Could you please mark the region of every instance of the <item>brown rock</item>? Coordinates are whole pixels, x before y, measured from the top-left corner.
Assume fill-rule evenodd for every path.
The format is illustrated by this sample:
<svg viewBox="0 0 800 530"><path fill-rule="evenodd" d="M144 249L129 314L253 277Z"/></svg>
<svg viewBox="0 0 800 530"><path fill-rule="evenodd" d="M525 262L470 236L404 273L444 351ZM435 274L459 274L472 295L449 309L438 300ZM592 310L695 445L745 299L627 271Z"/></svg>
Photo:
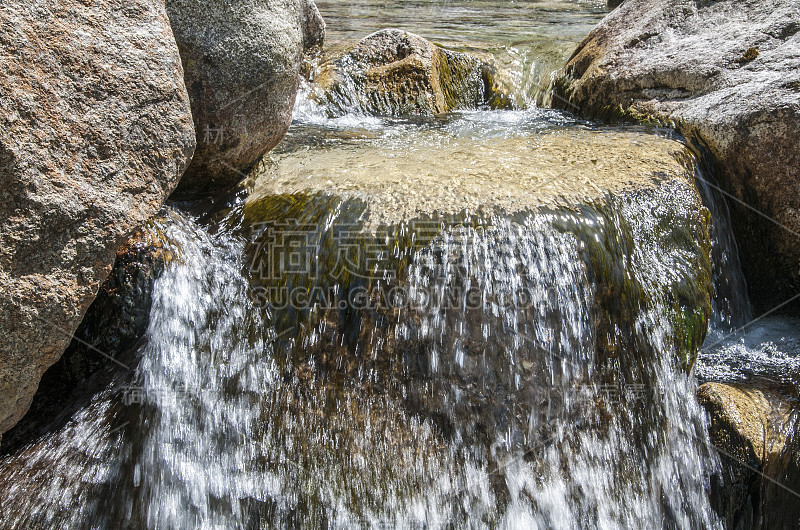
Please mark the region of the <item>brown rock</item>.
<svg viewBox="0 0 800 530"><path fill-rule="evenodd" d="M599 24L578 47L558 80L554 104L595 117L652 120L677 126L683 134L712 154L723 189L732 196L731 212L746 277L757 309L769 309L800 291L800 133L800 4L793 0L723 0L712 2L689 0L627 0Z"/></svg>
<svg viewBox="0 0 800 530"><path fill-rule="evenodd" d="M728 528L744 526L748 528L762 515L763 481L762 474L766 467L772 465L783 451L790 412L791 400L783 391L758 382L751 382L746 385L738 384L708 383L701 385L697 393L698 400L711 417L710 438L719 452L723 466L720 478L721 483L713 484L712 502Z"/></svg>
<svg viewBox="0 0 800 530"><path fill-rule="evenodd" d="M0 434L16 423L28 408L43 372L60 357L113 263L115 252L131 231L156 212L177 183L195 147L194 132L177 48L162 4L148 0L81 2L6 2L0 9L0 144L0 281L0 405Z"/></svg>
<svg viewBox="0 0 800 530"><path fill-rule="evenodd" d="M415 34L396 29L385 29L367 36L348 52L323 64L315 80L317 98L324 101L335 116L355 111L371 115L397 116L410 115L433 115L459 109L475 109L492 99L498 107L511 100L491 93L499 88L493 85L491 67L472 56L443 49Z"/></svg>

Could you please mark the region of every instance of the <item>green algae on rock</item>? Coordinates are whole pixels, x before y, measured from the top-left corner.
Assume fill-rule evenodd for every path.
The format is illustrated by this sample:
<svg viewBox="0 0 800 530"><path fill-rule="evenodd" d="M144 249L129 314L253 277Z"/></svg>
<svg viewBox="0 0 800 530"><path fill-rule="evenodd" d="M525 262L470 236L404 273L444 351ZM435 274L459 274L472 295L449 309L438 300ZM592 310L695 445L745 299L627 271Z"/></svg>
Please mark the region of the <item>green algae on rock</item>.
<svg viewBox="0 0 800 530"><path fill-rule="evenodd" d="M504 94L491 66L468 54L451 51L440 47L415 34L395 29L386 29L369 35L342 56L325 62L314 80L317 98L324 101L329 111L338 115L350 112L362 112L366 114L386 116L420 115L433 115L461 109L475 109L487 104L497 108L511 106L510 96Z"/></svg>
<svg viewBox="0 0 800 530"><path fill-rule="evenodd" d="M424 341L404 341L392 327L399 309L393 307L392 293L403 296L423 255L453 252L463 258L454 240L494 238L514 240L516 232L560 241L585 272L593 321L589 324L599 362L638 374L659 354L636 332L643 319L668 320L669 333L661 347L674 353L676 362L689 369L704 338L711 307L709 216L694 187L690 156L681 143L655 136L613 131L519 135L486 140L417 129L415 144L402 139L360 138L331 148L326 145L274 154L253 174L253 191L243 206L243 227L251 227L250 269L260 303L276 305L273 317L294 326L289 333L300 344L298 362L324 358L324 369L369 370L351 356L355 350L368 365L405 366L377 353L376 346L396 342L392 352L425 351ZM282 261L289 255L274 250L275 241L300 229L307 231L297 249L313 247L313 276L298 262L294 271ZM316 342L304 334L314 329L322 321L331 341ZM287 290L299 288L306 308L299 311ZM351 267L342 267L341 257L352 255ZM463 274L477 274L477 262ZM484 343L480 337L470 338L475 344ZM332 337L348 337L342 344ZM347 298L355 292L361 300Z"/></svg>

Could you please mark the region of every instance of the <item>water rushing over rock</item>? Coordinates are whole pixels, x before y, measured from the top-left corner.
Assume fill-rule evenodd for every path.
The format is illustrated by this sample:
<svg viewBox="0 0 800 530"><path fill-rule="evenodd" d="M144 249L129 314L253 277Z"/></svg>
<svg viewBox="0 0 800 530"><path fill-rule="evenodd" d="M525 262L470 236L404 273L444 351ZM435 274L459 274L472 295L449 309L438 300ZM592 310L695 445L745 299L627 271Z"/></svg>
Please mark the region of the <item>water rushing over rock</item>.
<svg viewBox="0 0 800 530"><path fill-rule="evenodd" d="M562 67L576 46L606 13L606 2L599 0L517 0L513 2L499 2L491 0L449 0L445 2L418 0L388 3L377 0L360 0L356 2L344 2L337 0L321 0L316 2L327 23L326 41L329 48L335 49L354 44L371 33L389 27L398 28L416 33L447 49L473 54L497 67L503 74L502 80L510 87L515 105L520 109L529 106L550 83L555 71Z"/></svg>
<svg viewBox="0 0 800 530"><path fill-rule="evenodd" d="M150 228L171 256L154 285L147 333L133 352L120 358L104 384L69 418L0 460L0 519L14 526L206 528L349 527L660 528L719 527L708 500L710 475L718 469L691 371L712 310L709 216L692 181L692 159L680 142L648 134L642 129L601 130L559 112L539 110L461 113L429 119L387 119L350 114L334 118L301 95L296 108L297 122L284 143L252 174L253 192L223 214L200 221L173 207ZM516 8L533 9L530 1L502 7L502 28L512 27ZM448 16L470 16L469 7L455 2L442 11ZM557 2L550 16L570 18L575 5ZM511 40L499 56L519 51Z"/></svg>
<svg viewBox="0 0 800 530"><path fill-rule="evenodd" d="M46 526L89 527L213 527L241 520L240 502L249 496L264 495L267 477L249 468L254 448L249 442L265 391L275 379L275 372L265 342L268 338L255 313L248 311L247 284L241 274L240 245L223 235L213 237L182 214L171 212L167 219L152 226L153 236L164 238L164 247L180 258L171 262L153 287L153 302L145 345L138 351L138 367L123 365L112 383L64 426L3 463L2 519L15 527Z"/></svg>
<svg viewBox="0 0 800 530"><path fill-rule="evenodd" d="M403 223L380 235L353 224L364 203L286 197L306 216L306 230L275 230L292 212L280 207L276 225L258 225L236 208L220 226L203 227L174 211L160 229L177 256L154 286L150 325L135 371L124 372L63 428L2 461L2 519L23 525L190 527L365 526L531 525L556 528L649 526L666 518L676 525L714 525L704 493L711 462L691 379L680 368L680 351L687 351L668 298L695 290L696 269L675 264L693 246L650 236L661 215L682 210L691 218L693 203L666 204L664 195L658 205L625 200L581 212L558 211ZM260 286L321 286L339 297L333 307L271 304L257 294ZM316 271L302 269L290 254L306 247L267 247L309 234L322 240L312 245ZM362 307L348 304L359 286L379 295L382 287L408 298L365 299ZM63 478L55 484L47 479L54 473ZM269 263L296 267L271 269Z"/></svg>
<svg viewBox="0 0 800 530"><path fill-rule="evenodd" d="M268 181L272 194L258 193L244 205L246 226L256 227L250 251L260 301L290 337L285 365L309 378L332 378L395 398L408 410L432 424L452 450L487 472L494 503L486 509L492 523L508 520L514 526L533 521L544 527L657 523L665 516L682 524L714 524L703 492L712 466L701 415L693 397L693 381L679 370L680 360L689 366L705 332L706 318L710 309L710 269L704 213L696 193L683 178L640 179L638 187L615 195L569 193L569 176L555 183L565 185L560 201L572 200L572 207L558 206L547 193L532 196L506 213L441 213L437 205L415 207L413 187L394 180L391 168L373 171L376 185L364 188L355 175L363 165L346 162L347 175L336 166L337 156L327 157L330 195L307 190L317 185L313 151L302 153L296 174L278 161L258 178ZM495 178L502 188L504 176L475 175L470 183L484 191L483 180ZM398 210L373 195L397 196L404 209ZM291 253L305 250L312 260L291 262ZM353 145L344 150L357 156L366 152ZM505 158L493 156L494 164L503 165ZM508 180L520 178L509 168ZM342 189L342 178L354 186Z"/></svg>

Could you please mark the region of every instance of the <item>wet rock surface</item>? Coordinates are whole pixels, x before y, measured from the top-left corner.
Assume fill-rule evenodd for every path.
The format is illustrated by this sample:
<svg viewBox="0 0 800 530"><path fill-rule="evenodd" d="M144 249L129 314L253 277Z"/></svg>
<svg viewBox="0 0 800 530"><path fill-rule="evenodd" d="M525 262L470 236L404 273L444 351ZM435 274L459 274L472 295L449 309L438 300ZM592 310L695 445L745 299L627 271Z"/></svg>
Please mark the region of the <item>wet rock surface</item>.
<svg viewBox="0 0 800 530"><path fill-rule="evenodd" d="M572 206L626 191L653 189L660 180L682 181L693 190L690 155L681 143L662 137L622 131L561 131L503 136L489 126L484 130L491 140L481 136L478 129L465 133L422 129L413 139L404 136L372 139L367 134L330 148L327 141L311 149L281 151L271 154L251 175L253 191L246 201L253 203L265 196L301 192L321 193L364 200L370 208L370 221L378 223L392 223L437 212L444 214L498 210L509 213L536 209L545 206Z"/></svg>
<svg viewBox="0 0 800 530"><path fill-rule="evenodd" d="M186 86L189 92L197 137L197 150L177 190L182 196L203 195L224 191L236 184L258 159L281 140L289 127L304 52L319 46L324 38L324 23L312 0L284 0L276 1L252 0L229 2L220 1L168 0L166 5L185 71Z"/></svg>
<svg viewBox="0 0 800 530"><path fill-rule="evenodd" d="M785 508L774 502L774 498L765 492L765 480L762 473L771 478L783 481L778 475L786 471L777 464L787 451L786 440L789 431L792 407L796 405L796 397L786 389L764 380L755 379L743 384L705 383L698 388L698 401L707 411L711 419L710 432L711 441L720 453L722 468L719 475L712 478L712 504L724 521L727 528L744 528L759 527L759 522L775 515Z"/></svg>
<svg viewBox="0 0 800 530"><path fill-rule="evenodd" d="M403 154L394 155L395 145L362 138L336 149L326 146L273 155L254 174L254 190L243 205L243 227L250 230L247 250L255 300L276 323L276 330L290 338L277 342L291 352L282 363L288 380L324 377L345 383L366 378L368 391L400 396L412 412L431 418L446 435L491 445L498 432L508 428L515 445L543 448L532 440L547 440L548 421L537 416L544 410L565 410L579 398L592 402L591 411L571 409L578 429L601 429L614 399L595 398L593 385L606 386L642 414L638 421L657 421L645 411L652 402L627 392L632 388L647 394L657 363L692 365L705 333L711 308L708 218L692 181L690 157L679 142L611 131L545 134L494 139L490 144L435 133L412 148L403 142ZM571 391L555 390L546 377L554 372L574 379ZM656 348L647 329L660 327L666 314L669 322ZM574 322L570 332L555 336L546 331L557 322ZM312 244L313 261L286 261ZM582 279L564 284L559 272L568 270ZM576 155L577 160L554 159L553 153ZM647 313L652 307L662 307L657 316ZM593 376L583 371L593 362ZM528 421L537 426L526 432Z"/></svg>
<svg viewBox="0 0 800 530"><path fill-rule="evenodd" d="M0 334L0 434L16 423L28 409L42 373L61 356L99 287L111 269L117 249L134 229L157 212L177 183L193 152L195 139L180 60L163 4L147 1L106 2L12 3L0 7L0 68L3 72L0 89L0 256Z"/></svg>
<svg viewBox="0 0 800 530"><path fill-rule="evenodd" d="M511 106L510 100L494 80L494 70L491 66L468 54L446 50L415 34L396 29L385 29L369 35L341 56L324 62L314 80L316 92L315 97L326 104L330 112L336 115L354 112L383 116L431 115L464 109L475 109L487 105L497 108Z"/></svg>
<svg viewBox="0 0 800 530"><path fill-rule="evenodd" d="M626 0L600 23L577 48L558 81L554 105L596 117L654 120L675 125L682 133L711 154L718 168L719 185L732 196L731 213L751 296L757 308L769 309L798 292L799 286L800 234L800 149L796 140L800 130L800 6L790 0L696 2L689 0Z"/></svg>

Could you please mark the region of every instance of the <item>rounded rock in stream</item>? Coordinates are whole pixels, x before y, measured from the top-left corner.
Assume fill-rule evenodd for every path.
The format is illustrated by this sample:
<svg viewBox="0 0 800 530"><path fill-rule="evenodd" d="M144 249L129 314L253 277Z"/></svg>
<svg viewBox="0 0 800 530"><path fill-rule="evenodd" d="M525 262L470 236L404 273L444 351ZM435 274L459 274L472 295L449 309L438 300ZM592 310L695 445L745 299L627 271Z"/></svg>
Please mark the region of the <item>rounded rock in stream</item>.
<svg viewBox="0 0 800 530"><path fill-rule="evenodd" d="M322 94L315 96L325 100L330 111L339 114L357 111L372 115L392 116L440 114L454 110L481 108L485 104L499 109L511 106L510 100L494 81L493 67L470 55L444 49L415 34L396 29L385 29L369 35L341 57L325 62L314 80L316 87Z"/></svg>
<svg viewBox="0 0 800 530"><path fill-rule="evenodd" d="M175 192L183 196L207 195L225 191L240 181L260 157L280 142L289 126L299 82L299 75L304 52L318 47L324 38L325 24L312 0L281 0L277 1L249 0L224 1L167 0L166 8L180 53L197 136L197 149Z"/></svg>

